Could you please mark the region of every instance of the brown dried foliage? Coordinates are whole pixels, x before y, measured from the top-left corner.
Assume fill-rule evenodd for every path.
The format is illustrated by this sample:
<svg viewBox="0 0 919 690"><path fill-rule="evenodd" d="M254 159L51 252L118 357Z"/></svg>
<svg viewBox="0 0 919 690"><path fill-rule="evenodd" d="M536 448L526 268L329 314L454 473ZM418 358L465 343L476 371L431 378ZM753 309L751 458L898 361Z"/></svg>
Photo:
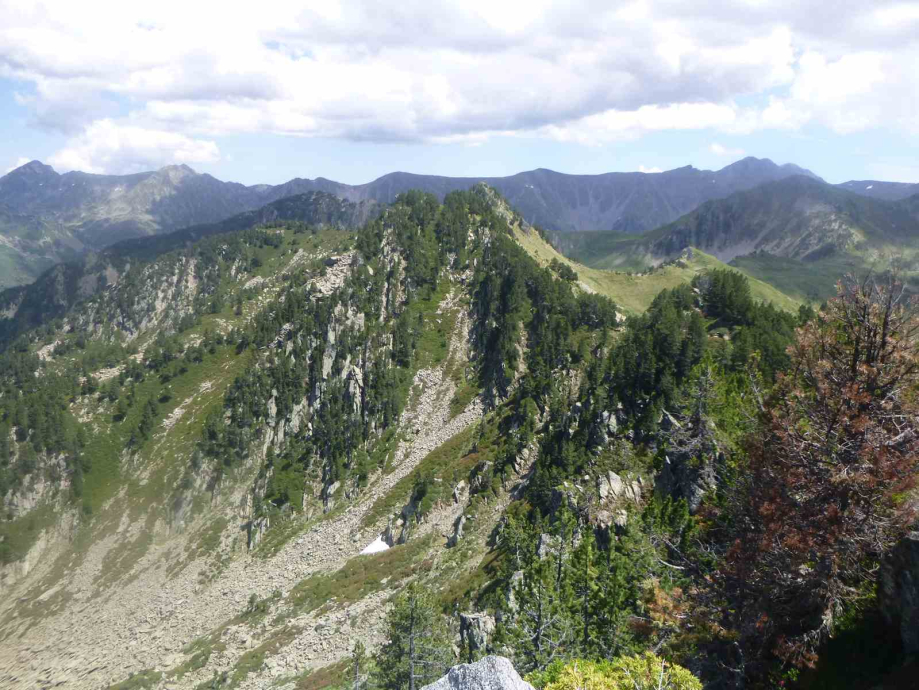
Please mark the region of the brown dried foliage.
<svg viewBox="0 0 919 690"><path fill-rule="evenodd" d="M820 646L831 633L842 610L869 592L881 558L917 517L907 497L916 483L918 440L916 390L919 379L919 316L898 281L870 278L840 282L838 295L816 319L799 330L796 342L790 347L791 367L779 380L765 406L760 430L748 439L749 473L735 509L737 532L722 572L735 613L747 675L774 655L797 666L813 666Z"/></svg>

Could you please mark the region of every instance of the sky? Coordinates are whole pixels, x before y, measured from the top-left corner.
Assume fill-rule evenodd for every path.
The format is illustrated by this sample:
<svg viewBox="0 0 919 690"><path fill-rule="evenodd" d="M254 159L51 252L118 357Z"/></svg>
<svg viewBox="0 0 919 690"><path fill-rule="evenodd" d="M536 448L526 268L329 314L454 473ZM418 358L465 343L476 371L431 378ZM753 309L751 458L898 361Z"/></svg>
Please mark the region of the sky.
<svg viewBox="0 0 919 690"><path fill-rule="evenodd" d="M254 184L320 176L356 185L396 170L427 174L497 177L539 167L580 174L620 171L656 172L686 165L715 170L748 155L803 165L831 182L868 178L919 183L919 3L876 0L639 0L635 2L602 0L398 0L249 1L163 0L157 2L0 0L0 174L35 158L64 171L127 174L182 163L225 180Z"/></svg>

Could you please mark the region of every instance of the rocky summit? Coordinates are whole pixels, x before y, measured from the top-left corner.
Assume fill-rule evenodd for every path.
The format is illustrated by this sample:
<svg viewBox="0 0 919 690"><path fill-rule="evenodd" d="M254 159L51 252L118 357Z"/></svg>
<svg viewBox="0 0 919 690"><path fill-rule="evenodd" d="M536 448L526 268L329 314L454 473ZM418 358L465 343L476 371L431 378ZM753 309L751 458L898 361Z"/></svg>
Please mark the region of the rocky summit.
<svg viewBox="0 0 919 690"><path fill-rule="evenodd" d="M458 665L452 668L444 677L426 687L422 690L533 690L533 686L522 679L514 668L510 660L499 656L487 656L474 663Z"/></svg>

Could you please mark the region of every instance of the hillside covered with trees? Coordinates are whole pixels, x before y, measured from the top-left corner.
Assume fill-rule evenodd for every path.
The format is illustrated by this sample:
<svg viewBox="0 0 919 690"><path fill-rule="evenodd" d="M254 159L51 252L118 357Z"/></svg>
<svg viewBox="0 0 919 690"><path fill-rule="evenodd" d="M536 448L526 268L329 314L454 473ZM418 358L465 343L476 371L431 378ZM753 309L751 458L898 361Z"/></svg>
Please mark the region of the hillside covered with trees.
<svg viewBox="0 0 919 690"><path fill-rule="evenodd" d="M919 316L894 275L847 279L824 305L789 311L754 298L749 279L729 268L710 268L658 293L644 312L625 315L612 296L586 290L573 263L543 261L523 239L536 232L491 188L481 185L444 197L409 191L356 232L326 224L273 221L175 246L125 266L111 282L37 327L12 327L0 360L0 578L12 595L0 608L0 683L16 687L63 678L73 683L116 688L223 688L286 687L419 688L456 663L502 653L539 689L630 687L625 680L658 674L677 688L833 688L850 645L885 634L894 641L847 676L849 687L878 687L908 667L900 629L882 619L905 605L882 586L899 575L890 558L915 521L917 335Z"/></svg>

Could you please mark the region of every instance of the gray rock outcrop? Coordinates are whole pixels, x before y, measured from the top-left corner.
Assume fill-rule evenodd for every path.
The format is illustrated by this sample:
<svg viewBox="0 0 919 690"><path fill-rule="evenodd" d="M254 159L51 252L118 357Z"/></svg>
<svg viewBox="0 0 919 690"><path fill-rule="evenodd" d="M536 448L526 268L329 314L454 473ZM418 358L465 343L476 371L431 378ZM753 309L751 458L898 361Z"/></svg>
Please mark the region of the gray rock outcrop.
<svg viewBox="0 0 919 690"><path fill-rule="evenodd" d="M621 499L626 499L636 504L641 504L642 490L640 481L625 482L617 473L611 471L606 474L599 477L597 481L597 485L598 495L601 503L611 505L616 503Z"/></svg>
<svg viewBox="0 0 919 690"><path fill-rule="evenodd" d="M488 656L472 664L463 664L455 666L444 676L437 681L424 687L422 690L534 690L533 686L521 678L507 658L498 656Z"/></svg>
<svg viewBox="0 0 919 690"><path fill-rule="evenodd" d="M700 507L705 495L717 486L716 466L723 465L724 457L718 446L715 435L715 427L711 421L701 416L680 416L681 422L665 410L659 422L661 439L666 438L667 448L663 467L657 478L658 489L662 494L671 496L676 499L686 499L690 514L695 514Z"/></svg>
<svg viewBox="0 0 919 690"><path fill-rule="evenodd" d="M496 622L493 617L483 613L460 614L460 636L463 647L470 655L474 655L478 652L488 652L491 648L490 641L495 632Z"/></svg>
<svg viewBox="0 0 919 690"><path fill-rule="evenodd" d="M456 546L463 537L465 524L467 520L465 515L461 514L455 521L453 534L448 538L447 545L448 548L452 548Z"/></svg>

